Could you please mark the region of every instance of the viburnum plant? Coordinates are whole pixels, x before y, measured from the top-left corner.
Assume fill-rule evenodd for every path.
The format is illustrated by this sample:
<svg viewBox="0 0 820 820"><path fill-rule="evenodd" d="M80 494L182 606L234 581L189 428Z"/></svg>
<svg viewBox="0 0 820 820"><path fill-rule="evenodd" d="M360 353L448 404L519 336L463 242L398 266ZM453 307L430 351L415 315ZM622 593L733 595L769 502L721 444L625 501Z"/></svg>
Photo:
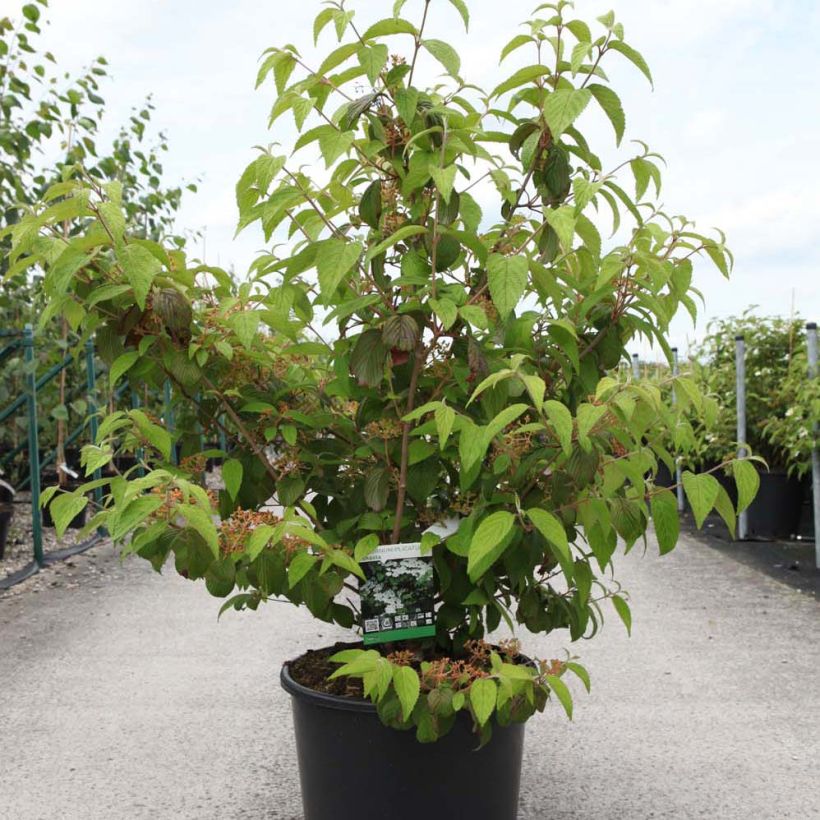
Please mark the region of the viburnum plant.
<svg viewBox="0 0 820 820"><path fill-rule="evenodd" d="M721 239L699 235L687 219L666 216L656 203L662 179L657 156L643 146L607 170L579 128L581 115L607 117L619 145L626 130L624 112L604 73L609 62L630 61L651 81L650 70L611 13L599 18L599 34L571 15L570 2L544 3L501 53L524 63L487 92L461 79L461 59L451 45L428 34L434 11L470 19L463 0L409 4L398 1L394 16L360 27L344 3L328 3L316 19L314 37L334 32L340 43L315 65L291 45L265 53L257 82L276 84L270 126L289 113L301 134L290 153L262 149L237 183L240 229L257 223L274 249L261 255L238 288L222 271L190 262L181 251L125 235L118 186L71 180L50 190L47 203L13 228L14 256L37 255L55 298L64 300L111 364L111 378L158 385L170 378L177 402L196 409L202 425L218 420L232 443L217 496L204 487L197 469L171 466L172 433L140 410L109 414L84 456L89 474L120 452L145 448L145 476L118 475L51 498L58 524L84 505L89 488L103 486L105 499L91 521L159 568L173 552L176 570L228 599L223 608L252 608L276 596L307 607L316 618L354 629L362 627L354 594L362 560L380 544L421 540L434 557L437 613L436 638L377 649L344 651L336 675L359 676L384 721L434 741L467 709L486 739L492 722L524 721L553 695L571 712L566 671L588 678L574 661L522 663L515 646L484 644L482 639L503 624L542 634L565 628L572 642L598 632L607 600L629 627L630 607L610 572L620 538L627 550L646 534L652 516L661 552L672 550L679 535L675 496L651 482L659 458L672 463L657 434L703 401L688 381L673 409L655 384L620 383L608 375L638 335L667 348L664 333L681 304L693 314L692 258L706 253L727 276L731 259ZM685 474L684 482L699 520L714 506L731 521L735 516L727 495L712 476ZM459 530L443 542L422 533L430 524L456 515ZM85 232L66 243L54 228L66 218L83 221ZM749 501L751 464L738 465L741 506ZM600 233L599 210L608 211L616 237L605 244ZM444 71L430 88L417 84L423 65Z"/></svg>

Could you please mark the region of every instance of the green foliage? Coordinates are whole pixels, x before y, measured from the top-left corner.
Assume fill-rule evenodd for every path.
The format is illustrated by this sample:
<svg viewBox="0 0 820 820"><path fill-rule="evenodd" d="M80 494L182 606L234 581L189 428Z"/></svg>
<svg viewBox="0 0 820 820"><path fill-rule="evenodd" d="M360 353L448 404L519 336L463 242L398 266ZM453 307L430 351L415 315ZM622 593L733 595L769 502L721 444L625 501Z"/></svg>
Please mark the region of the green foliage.
<svg viewBox="0 0 820 820"><path fill-rule="evenodd" d="M804 475L810 467L812 448L816 439L815 426L820 420L820 388L816 380L807 379L806 339L803 323L799 320L756 316L750 308L740 316L714 321L710 326L708 335L695 353L694 376L701 391L720 397L719 410L713 423L701 425L696 431L705 443L701 457L702 463L710 465L721 461L738 449L736 430L736 382L735 337L743 334L746 348L746 397L747 441L743 442L753 454L762 458L769 469Z"/></svg>
<svg viewBox="0 0 820 820"><path fill-rule="evenodd" d="M457 74L457 56L427 35L436 7L418 25L398 16L355 27L342 5L327 6L316 19L315 38L332 23L339 42L318 67L307 67L291 46L267 50L258 81L275 96L270 123L291 111L301 135L293 151L260 150L236 186L240 229L258 223L274 246L254 261L248 279L236 288L223 271L198 265L179 250L132 236L112 190L70 173L51 197L75 213L69 247L90 257L69 279L53 311L74 314L81 333L107 339L111 360L136 351L122 377L138 387L173 381L175 402L204 426L217 417L231 444L224 491L209 496L192 464L176 467L156 419L123 412L104 419L96 446L118 453L145 450L145 476L113 477L91 526L113 526L127 505L150 492L163 502L133 526L127 548L161 567L172 553L177 570L227 599L222 610L252 608L276 596L307 607L319 620L361 627L359 612L337 595L362 572L357 563L379 543L417 542L431 522L457 515L458 532L433 547L437 612L436 636L418 650L450 670L435 679L370 650L344 655L338 675L359 676L388 726L415 726L419 740L433 740L448 729L458 709L468 708L484 740L493 721L525 720L554 694L569 715L572 706L560 673L574 666L494 662L479 675L459 676L470 647L504 622L542 634L565 629L573 642L598 632L605 599L630 629L629 607L610 571L620 538L628 548L646 536L652 507L659 513L662 552L673 549L678 529L652 478L683 418L707 405L694 383L681 390L677 407L657 385L617 381L608 375L638 336L661 345L678 308L692 309L691 258L704 253L726 272L732 260L721 239L699 235L688 220L661 212L658 156L643 148L606 170L580 130L588 114L610 117L619 140L625 121L616 96L589 87L609 88L604 69L613 51L649 72L610 14L596 37L561 1L505 51L527 48L533 64L499 80L491 95L450 76L431 89L414 85L416 63L430 56ZM30 209L11 236L14 256L50 271L63 240L53 236L57 217L44 205ZM721 502L707 481L693 475L699 513ZM617 235L604 246L596 214L605 205ZM484 213L469 191L481 184ZM262 508L272 499L282 508L275 515ZM453 2L467 24L466 5ZM394 56L382 64L385 43Z"/></svg>

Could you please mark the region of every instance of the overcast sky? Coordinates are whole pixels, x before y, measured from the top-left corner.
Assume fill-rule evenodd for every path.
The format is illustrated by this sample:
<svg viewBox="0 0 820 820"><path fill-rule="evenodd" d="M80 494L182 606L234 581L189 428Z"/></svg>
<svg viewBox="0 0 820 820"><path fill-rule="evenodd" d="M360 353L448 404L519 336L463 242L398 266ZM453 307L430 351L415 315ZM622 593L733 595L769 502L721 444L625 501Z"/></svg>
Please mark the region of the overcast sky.
<svg viewBox="0 0 820 820"><path fill-rule="evenodd" d="M820 319L820 2L809 0L577 0L576 15L588 20L612 7L626 28L626 41L641 50L654 71L655 91L627 62L616 55L606 67L627 110L627 139L644 139L668 161L662 198L668 212L691 215L702 230L716 224L725 229L737 262L730 284L705 263L696 268L696 282L706 296L705 318L737 313L754 303L764 312L789 316L793 303L803 319ZM310 60L312 19L321 7L318 0L233 0L53 0L44 41L64 68L78 69L100 52L108 58L113 79L105 89L110 130L127 117L130 108L151 92L156 106L155 121L168 133L171 148L166 168L169 180L201 178L200 193L187 197L179 226L206 229L205 258L242 273L262 246L262 237L249 231L233 240L236 217L233 186L258 144L292 139L291 122L268 133L265 123L275 92L272 84L253 91L259 53L268 46L294 43ZM449 41L462 53L462 75L486 88L499 82L498 53L537 4L534 0L467 0L473 17L468 36L447 0L433 0L428 35ZM358 21L372 22L390 13L389 0L347 0ZM601 155L615 158L611 128L590 110L588 128ZM682 316L675 324L672 341L683 348L704 330ZM408 0L404 14L411 20L418 18L422 0ZM0 0L3 14L16 14L20 3ZM336 43L329 30L319 48Z"/></svg>

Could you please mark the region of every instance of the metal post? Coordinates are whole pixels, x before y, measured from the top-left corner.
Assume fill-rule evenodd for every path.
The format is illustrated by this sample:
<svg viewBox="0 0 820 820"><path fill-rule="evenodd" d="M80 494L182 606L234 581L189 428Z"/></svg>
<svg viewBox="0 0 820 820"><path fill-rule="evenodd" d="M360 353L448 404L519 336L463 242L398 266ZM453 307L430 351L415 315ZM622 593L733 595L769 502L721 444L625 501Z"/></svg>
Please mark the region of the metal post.
<svg viewBox="0 0 820 820"><path fill-rule="evenodd" d="M816 425L813 432L815 436L815 445L812 451L812 486L814 521L815 555L816 568L820 569L820 450L816 445L816 438L819 430ZM816 379L818 375L818 351L817 324L812 322L807 324L808 375L810 379Z"/></svg>
<svg viewBox="0 0 820 820"><path fill-rule="evenodd" d="M175 426L175 422L172 404L172 394L170 381L166 380L164 384L164 414L166 426L169 433L173 433ZM176 444L172 442L171 455L171 463L177 465L177 459Z"/></svg>
<svg viewBox="0 0 820 820"><path fill-rule="evenodd" d="M632 355L632 369L633 377L637 382L640 378L639 354L636 353Z"/></svg>
<svg viewBox="0 0 820 820"><path fill-rule="evenodd" d="M95 349L93 339L88 339L85 346L86 358L87 393L87 406L90 438L92 442L96 443L99 424L95 395L96 387ZM96 487L93 492L94 499L98 510L102 507L102 487ZM92 475L95 481L101 478L101 469L97 468Z"/></svg>
<svg viewBox="0 0 820 820"><path fill-rule="evenodd" d="M44 565L43 554L42 513L40 507L40 474L37 405L37 392L34 350L34 336L31 324L25 324L23 339L24 359L26 367L25 377L28 418L28 440L31 495L33 547L34 560L39 567Z"/></svg>
<svg viewBox="0 0 820 820"><path fill-rule="evenodd" d="M223 453L227 454L227 438L225 433L224 424L224 418L220 418L220 423L218 427L218 431L219 449L223 451Z"/></svg>
<svg viewBox="0 0 820 820"><path fill-rule="evenodd" d="M135 452L135 457L139 463L137 469L137 474L140 478L144 477L144 469L142 465L142 462L144 458L144 451L142 447L138 447ZM132 409L138 409L140 406L140 398L138 392L131 390L130 392Z"/></svg>
<svg viewBox="0 0 820 820"><path fill-rule="evenodd" d="M744 458L747 454L747 449L743 446L746 442L746 383L745 360L745 340L743 334L735 336L736 346L736 390L738 458ZM745 510L739 514L738 527L738 540L745 540L748 536L748 518L747 511Z"/></svg>
<svg viewBox="0 0 820 820"><path fill-rule="evenodd" d="M685 504L684 489L682 483L682 473L680 459L676 454L675 483L676 483L677 503L677 508L680 513L684 512L685 508ZM678 347L672 347L673 365L673 377L679 376L679 370ZM677 404L676 389L672 390L672 400L673 406Z"/></svg>

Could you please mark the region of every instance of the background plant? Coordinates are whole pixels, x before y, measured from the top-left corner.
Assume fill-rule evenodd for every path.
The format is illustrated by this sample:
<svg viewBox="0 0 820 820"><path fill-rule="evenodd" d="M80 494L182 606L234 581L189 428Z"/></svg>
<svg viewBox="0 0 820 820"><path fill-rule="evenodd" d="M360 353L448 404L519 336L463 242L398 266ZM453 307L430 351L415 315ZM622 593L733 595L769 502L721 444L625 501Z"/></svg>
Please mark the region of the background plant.
<svg viewBox="0 0 820 820"><path fill-rule="evenodd" d="M420 740L434 740L466 708L487 738L493 713L500 722L526 719L553 694L572 711L563 673L587 674L573 662L524 666L488 650L480 676L462 671L473 646L503 622L541 634L565 628L573 642L598 632L607 600L629 628L630 606L610 570L620 537L628 549L646 534L651 512L661 552L672 550L679 535L675 496L650 480L683 413L702 411L704 399L689 381L679 379L680 401L672 409L658 384L621 384L609 374L639 335L668 350L664 335L680 305L693 313L692 257L705 253L726 276L732 260L720 237L701 236L685 218L665 216L657 203L662 178L657 156L643 146L606 170L578 126L586 109L608 118L620 145L625 115L604 71L610 61L627 59L651 81L650 70L611 13L600 17L595 35L566 2L543 5L501 55L527 54L527 63L486 93L461 78L460 58L448 43L430 36L432 10L470 20L464 2L431 3L395 4L394 16L360 27L344 4L329 3L316 18L314 37L334 33L338 41L318 66L309 65L293 45L265 53L257 82L277 88L270 123L291 115L301 133L290 156L262 149L236 185L240 228L259 223L268 241L283 234L290 240L258 256L247 281L236 287L223 271L199 264L177 248L129 235L118 184L100 182L77 167L13 231L11 260L43 266L55 308L79 316L78 330L95 337L111 364L112 384L125 377L138 386L172 380L177 402L186 404L202 424L218 423L234 444L223 467L224 489L209 494L197 471L169 464L175 437L140 409L108 414L84 457L88 474L120 452L145 448L147 474L103 478L104 502L88 526L103 526L159 569L173 552L176 569L239 609L280 596L346 628L360 626L353 594L360 563L381 542L417 541L431 522L453 513L462 519L457 533L441 543L426 535L437 578L437 637L409 645L402 657L355 649L339 657L341 675L359 676L386 724L415 729ZM732 528L736 511L714 477L686 472L683 479L698 522L715 506ZM51 495L57 524L87 504L83 491ZM749 503L758 474L746 460L735 465L741 507ZM420 60L440 64L445 76L430 89L414 84ZM614 239L602 240L598 210L611 214ZM68 217L78 227L76 238L63 238L54 227ZM474 193L483 185L496 204L484 213Z"/></svg>

